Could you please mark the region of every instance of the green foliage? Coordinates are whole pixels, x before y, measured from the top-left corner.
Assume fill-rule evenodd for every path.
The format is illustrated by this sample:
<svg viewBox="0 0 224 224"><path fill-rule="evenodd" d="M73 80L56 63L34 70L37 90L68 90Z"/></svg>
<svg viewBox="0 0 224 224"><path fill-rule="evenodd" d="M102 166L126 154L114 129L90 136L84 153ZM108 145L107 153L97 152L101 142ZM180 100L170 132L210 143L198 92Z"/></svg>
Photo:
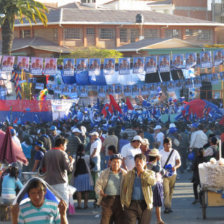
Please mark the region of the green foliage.
<svg viewBox="0 0 224 224"><path fill-rule="evenodd" d="M94 47L90 47L86 48L79 48L70 54L68 55L64 55L60 57L60 59L67 58L102 58L100 59L107 58L119 58L123 57L123 54L115 50L109 49L102 49ZM61 62L62 60L59 60L59 64Z"/></svg>

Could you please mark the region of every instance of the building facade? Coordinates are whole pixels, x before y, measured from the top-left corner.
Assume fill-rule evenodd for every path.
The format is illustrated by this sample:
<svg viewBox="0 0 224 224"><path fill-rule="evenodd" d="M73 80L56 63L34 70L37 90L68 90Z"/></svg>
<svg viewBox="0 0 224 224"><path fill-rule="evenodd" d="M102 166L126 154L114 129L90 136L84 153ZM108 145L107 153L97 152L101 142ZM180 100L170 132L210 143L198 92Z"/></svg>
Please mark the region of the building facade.
<svg viewBox="0 0 224 224"><path fill-rule="evenodd" d="M179 16L146 11L110 10L86 10L63 8L51 10L48 16L48 25L46 28L41 24L34 24L31 26L27 21L22 24L18 23L15 26L14 37L18 39L31 38L42 38L52 42L60 46L69 48L71 51L76 49L78 47L92 47L90 46L109 49L114 49L123 45L132 43L138 41L143 38L145 39L168 38L177 38L189 41L193 44L213 44L217 43L216 29L224 26L224 24L217 23ZM140 13L143 17L143 23L136 23L136 15Z"/></svg>

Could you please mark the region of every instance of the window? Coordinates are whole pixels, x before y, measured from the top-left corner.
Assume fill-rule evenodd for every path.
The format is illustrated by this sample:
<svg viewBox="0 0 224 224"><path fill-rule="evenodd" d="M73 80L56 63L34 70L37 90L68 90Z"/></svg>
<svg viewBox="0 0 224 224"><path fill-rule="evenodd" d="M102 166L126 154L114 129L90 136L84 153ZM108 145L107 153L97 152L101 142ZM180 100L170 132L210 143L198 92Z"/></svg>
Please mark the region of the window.
<svg viewBox="0 0 224 224"><path fill-rule="evenodd" d="M185 35L188 36L193 36L193 32L194 34L193 29L185 29Z"/></svg>
<svg viewBox="0 0 224 224"><path fill-rule="evenodd" d="M64 38L67 39L81 39L81 29L79 28L65 28L64 31Z"/></svg>
<svg viewBox="0 0 224 224"><path fill-rule="evenodd" d="M30 38L31 36L31 30L21 30L20 33L20 37L23 38Z"/></svg>
<svg viewBox="0 0 224 224"><path fill-rule="evenodd" d="M128 40L127 33L127 29L120 29L120 42L127 42Z"/></svg>
<svg viewBox="0 0 224 224"><path fill-rule="evenodd" d="M174 29L170 30L172 29L167 29L165 32L165 37L168 38L180 38L181 37L181 33L180 30Z"/></svg>
<svg viewBox="0 0 224 224"><path fill-rule="evenodd" d="M89 35L95 35L95 29L93 28L87 28L86 30L86 34Z"/></svg>
<svg viewBox="0 0 224 224"><path fill-rule="evenodd" d="M160 34L159 36L159 30L157 29L145 29L144 32L144 38L147 39L152 39L159 38Z"/></svg>
<svg viewBox="0 0 224 224"><path fill-rule="evenodd" d="M114 29L107 28L103 28L101 29L100 30L100 39L113 39L114 37Z"/></svg>
<svg viewBox="0 0 224 224"><path fill-rule="evenodd" d="M139 36L139 30L137 29L131 29L131 42L136 42L136 40Z"/></svg>
<svg viewBox="0 0 224 224"><path fill-rule="evenodd" d="M211 30L198 30L198 40L206 40L207 41L212 40L212 34Z"/></svg>

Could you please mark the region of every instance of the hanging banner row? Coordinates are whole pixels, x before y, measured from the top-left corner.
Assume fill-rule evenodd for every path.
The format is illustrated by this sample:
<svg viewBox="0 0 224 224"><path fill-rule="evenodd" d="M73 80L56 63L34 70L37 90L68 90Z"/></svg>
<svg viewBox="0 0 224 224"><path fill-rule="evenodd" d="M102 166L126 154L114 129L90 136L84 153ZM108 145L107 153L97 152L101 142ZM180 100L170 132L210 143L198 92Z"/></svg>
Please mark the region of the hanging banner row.
<svg viewBox="0 0 224 224"><path fill-rule="evenodd" d="M114 64L116 59L112 58L108 58L104 59L103 64L101 64L101 59L97 58L78 58L80 59L67 58L63 59L63 63L62 68L64 76L74 76L74 71L78 72L87 71L93 76L101 74L101 69L103 69L104 75L112 75L115 71L119 71L119 74L123 75L127 75L131 73L153 73L158 71L163 72L168 72L174 69L188 69L193 67L198 66L202 68L210 68L214 66L218 66L223 63L224 57L224 49L220 49L213 51L208 51L200 52L200 54L195 53L177 54L173 54L171 59L171 55L164 55L144 57L134 57L133 60L130 58L119 58L118 64ZM1 68L2 71L12 71L16 66L16 69L23 69L29 72L33 75L55 75L58 68L57 62L58 58L49 58L33 57L17 56L19 57L11 56L0 56Z"/></svg>

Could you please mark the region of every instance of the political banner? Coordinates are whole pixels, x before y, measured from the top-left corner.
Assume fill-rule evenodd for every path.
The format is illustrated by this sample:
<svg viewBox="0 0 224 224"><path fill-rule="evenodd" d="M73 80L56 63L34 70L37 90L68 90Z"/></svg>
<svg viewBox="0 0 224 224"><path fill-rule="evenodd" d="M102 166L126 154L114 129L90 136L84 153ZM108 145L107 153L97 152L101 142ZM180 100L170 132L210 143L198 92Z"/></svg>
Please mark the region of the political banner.
<svg viewBox="0 0 224 224"><path fill-rule="evenodd" d="M105 98L106 94L106 86L98 86L97 88L98 96L104 98Z"/></svg>
<svg viewBox="0 0 224 224"><path fill-rule="evenodd" d="M66 58L64 59L63 60L63 76L74 76L74 73L75 63L74 59Z"/></svg>
<svg viewBox="0 0 224 224"><path fill-rule="evenodd" d="M45 58L45 69L44 74L47 75L55 75L57 70L57 59L55 58Z"/></svg>
<svg viewBox="0 0 224 224"><path fill-rule="evenodd" d="M151 57L146 57L145 60L145 69L146 73L155 73L157 70L157 56L149 56Z"/></svg>
<svg viewBox="0 0 224 224"><path fill-rule="evenodd" d="M77 87L79 88L79 96L82 97L88 97L88 86L81 86Z"/></svg>
<svg viewBox="0 0 224 224"><path fill-rule="evenodd" d="M29 62L30 58L28 57L22 56L18 56L17 59L17 67L20 69L29 70Z"/></svg>
<svg viewBox="0 0 224 224"><path fill-rule="evenodd" d="M213 52L213 62L214 66L217 66L223 63L223 59L224 53L223 49L219 49L221 50L217 50Z"/></svg>
<svg viewBox="0 0 224 224"><path fill-rule="evenodd" d="M195 66L197 61L197 54L195 53L186 53L185 57L186 55L186 69L187 69L191 68Z"/></svg>
<svg viewBox="0 0 224 224"><path fill-rule="evenodd" d="M111 93L111 96L114 92L114 90L113 86L107 86L106 88L106 92L109 96Z"/></svg>
<svg viewBox="0 0 224 224"><path fill-rule="evenodd" d="M36 83L35 88L35 89L42 90L44 89L44 83Z"/></svg>
<svg viewBox="0 0 224 224"><path fill-rule="evenodd" d="M177 69L178 69L184 68L184 54L173 54L172 61L172 66Z"/></svg>
<svg viewBox="0 0 224 224"><path fill-rule="evenodd" d="M3 56L2 65L2 71L12 71L13 69L15 58L14 56Z"/></svg>
<svg viewBox="0 0 224 224"><path fill-rule="evenodd" d="M211 56L211 52L209 51L205 51L207 52L201 52L200 55L200 62L201 68L211 68L212 66Z"/></svg>
<svg viewBox="0 0 224 224"><path fill-rule="evenodd" d="M146 84L142 84L140 88L141 94L142 95L149 95L148 85Z"/></svg>
<svg viewBox="0 0 224 224"><path fill-rule="evenodd" d="M115 85L115 93L120 95L121 93L122 95L122 86L118 84L119 85Z"/></svg>
<svg viewBox="0 0 224 224"><path fill-rule="evenodd" d="M135 84L137 85L133 85L132 88L132 95L134 96L138 96L140 94L139 91L139 85Z"/></svg>
<svg viewBox="0 0 224 224"><path fill-rule="evenodd" d="M123 87L125 89L123 91L125 96L131 96L132 94L132 87L128 85L127 85Z"/></svg>
<svg viewBox="0 0 224 224"><path fill-rule="evenodd" d="M105 59L104 60L104 65L103 69L104 75L113 75L115 71L115 59L111 58L107 58Z"/></svg>
<svg viewBox="0 0 224 224"><path fill-rule="evenodd" d="M140 74L138 73L142 74L144 71L144 58L142 57L134 57L133 62L133 73L137 73Z"/></svg>
<svg viewBox="0 0 224 224"><path fill-rule="evenodd" d="M170 55L161 55L163 56L159 56L159 71L162 72L169 72L170 70Z"/></svg>
<svg viewBox="0 0 224 224"><path fill-rule="evenodd" d="M43 58L37 57L31 57L31 60L30 71L32 75L42 75L43 65Z"/></svg>
<svg viewBox="0 0 224 224"><path fill-rule="evenodd" d="M130 58L119 58L119 74L122 75L126 75L130 74Z"/></svg>
<svg viewBox="0 0 224 224"><path fill-rule="evenodd" d="M87 71L88 69L88 58L80 58L78 59L77 60L77 64L76 62L77 66L76 68L77 70L78 71Z"/></svg>

